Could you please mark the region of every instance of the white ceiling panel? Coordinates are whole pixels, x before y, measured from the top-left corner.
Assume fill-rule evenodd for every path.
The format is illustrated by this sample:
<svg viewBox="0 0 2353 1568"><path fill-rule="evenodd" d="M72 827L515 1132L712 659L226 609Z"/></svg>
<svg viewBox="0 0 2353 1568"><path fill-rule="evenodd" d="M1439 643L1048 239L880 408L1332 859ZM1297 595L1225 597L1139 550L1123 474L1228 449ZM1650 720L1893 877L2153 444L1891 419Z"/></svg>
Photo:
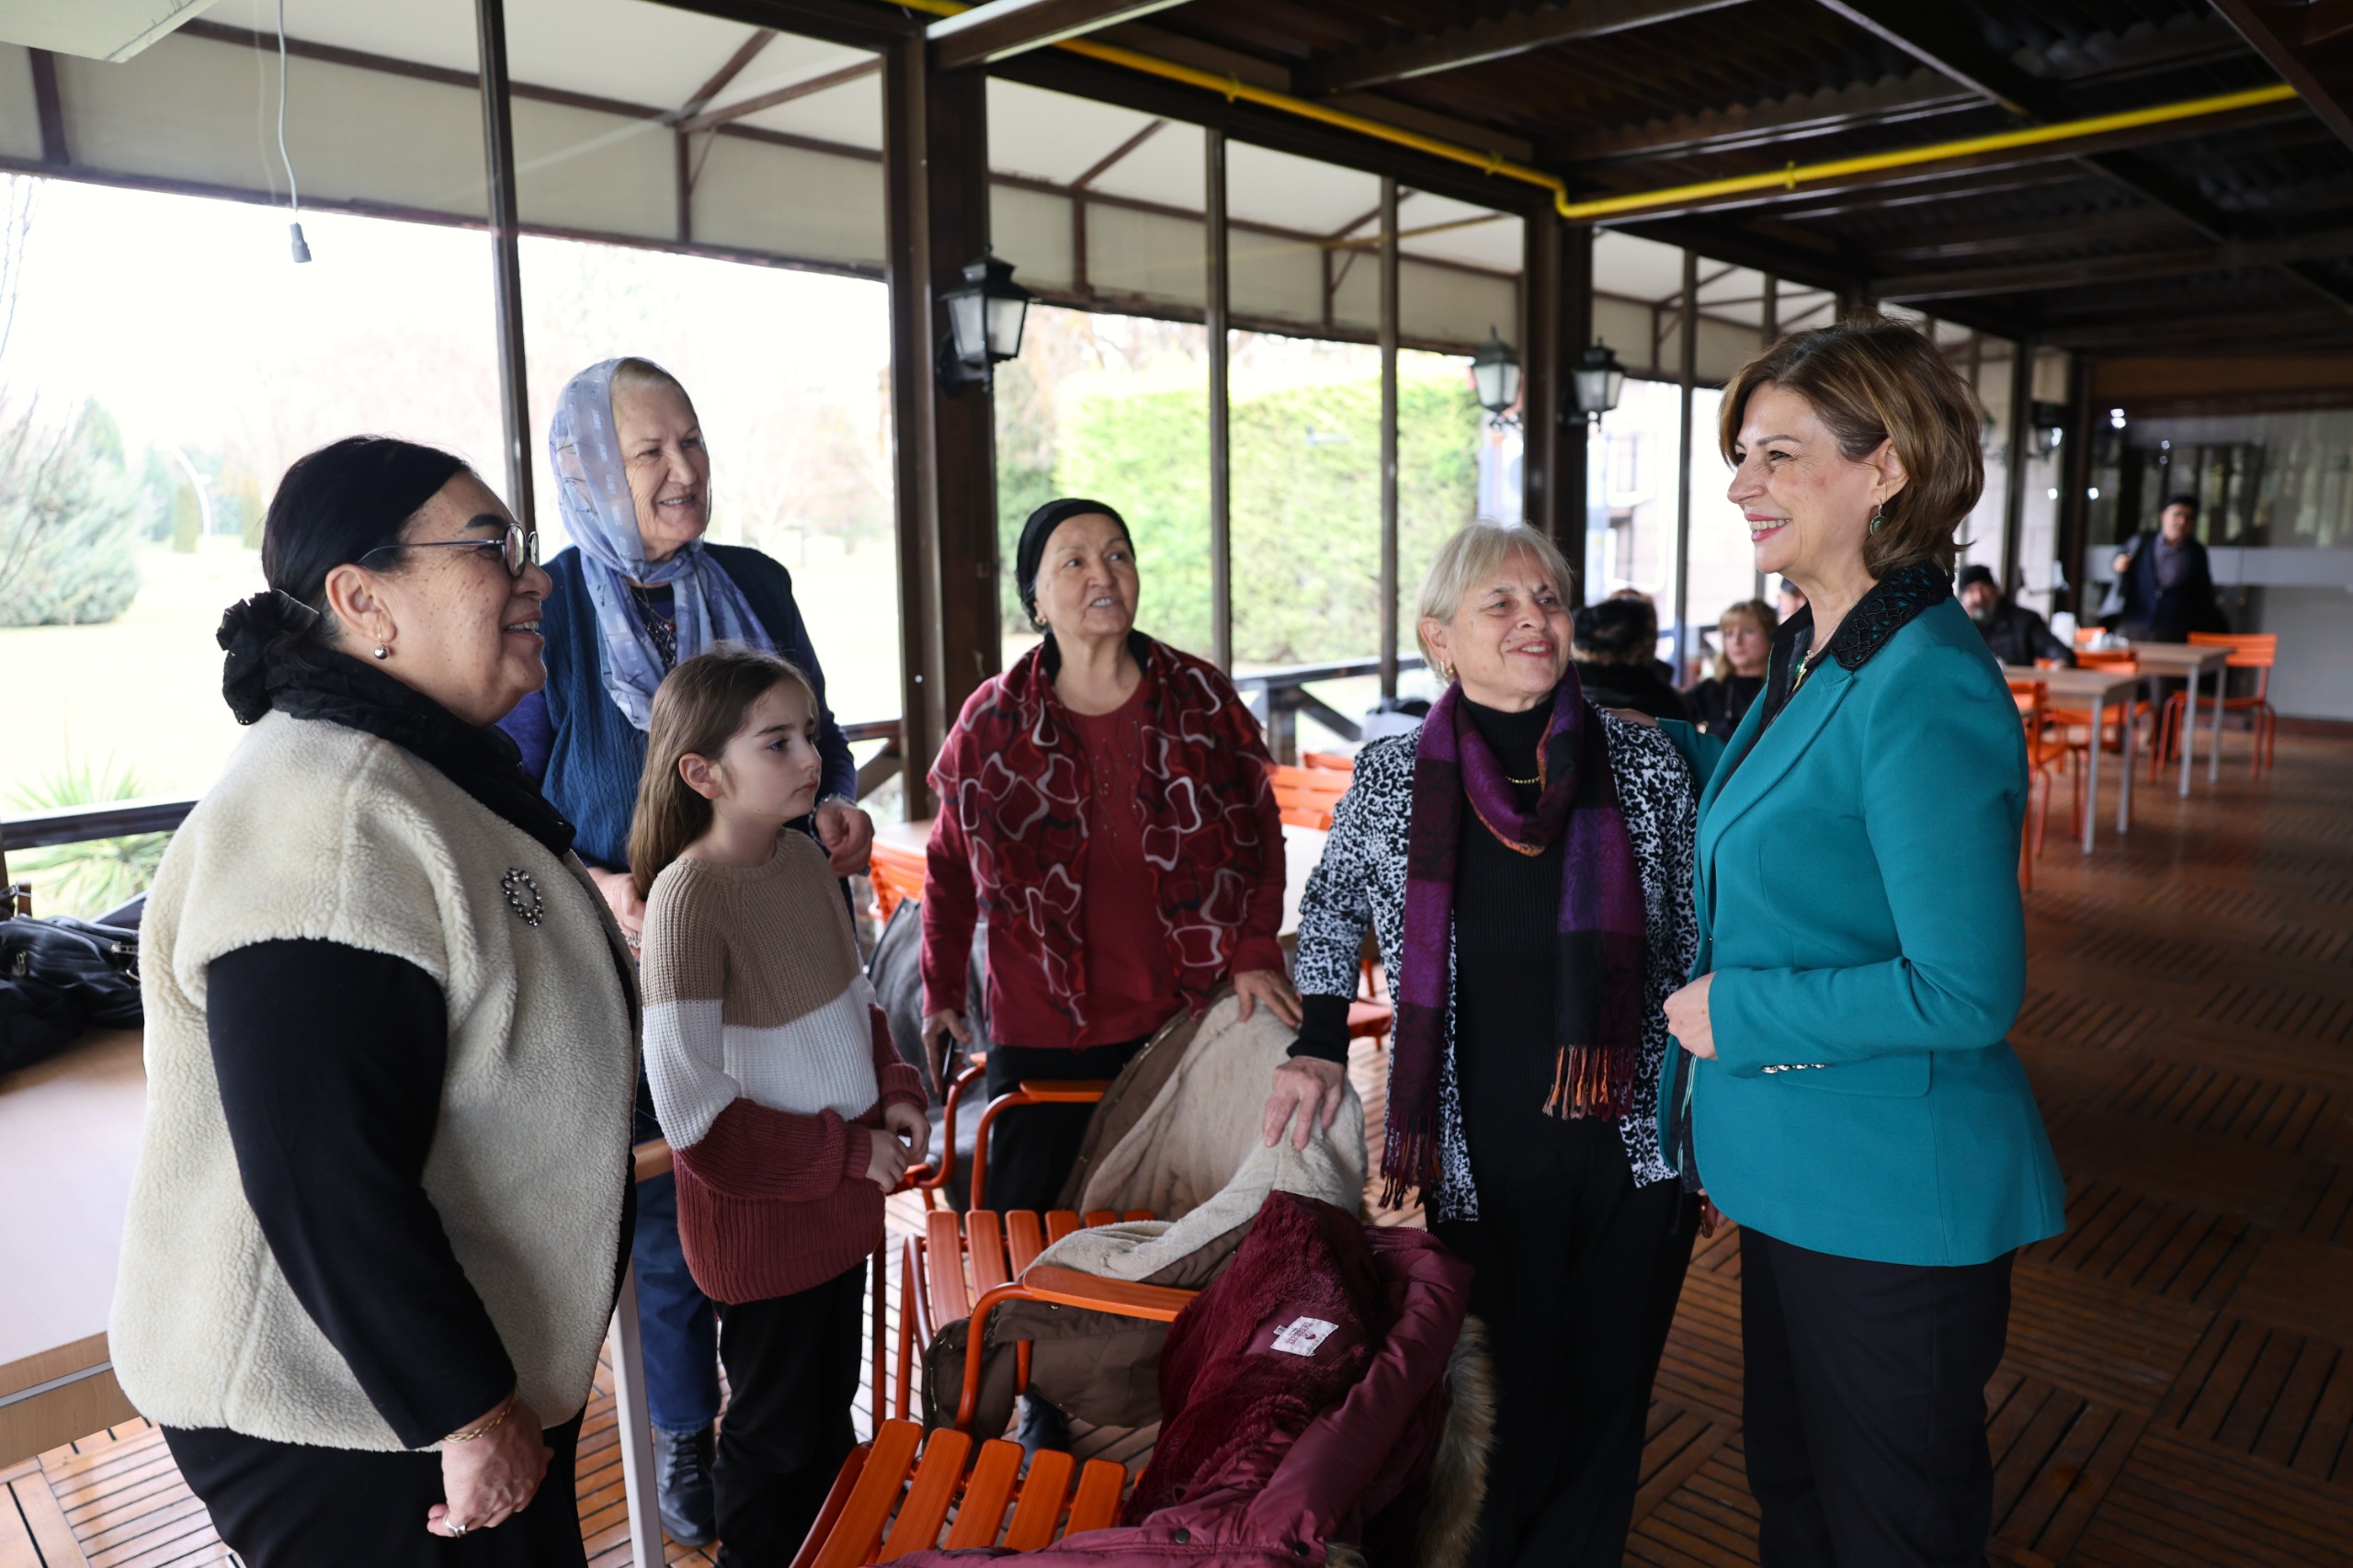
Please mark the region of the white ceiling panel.
<svg viewBox="0 0 2353 1568"><path fill-rule="evenodd" d="M1172 206L1194 212L1202 211L1206 204L1205 133L1197 126L1171 120L1094 182L1090 188L1110 194Z"/></svg>
<svg viewBox="0 0 2353 1568"><path fill-rule="evenodd" d="M1023 175L1065 186L1144 128L1152 118L1142 113L994 78L989 81L987 108L991 165L997 172Z"/></svg>
<svg viewBox="0 0 2353 1568"><path fill-rule="evenodd" d="M1606 229L1596 235L1593 249L1594 287L1600 291L1655 301L1669 298L1680 290L1683 253L1680 248Z"/></svg>
<svg viewBox="0 0 2353 1568"><path fill-rule="evenodd" d="M1518 217L1429 193L1406 192L1399 202L1400 248L1405 255L1455 260L1517 273L1523 264L1523 225ZM1415 234L1417 228L1438 232Z"/></svg>
<svg viewBox="0 0 2353 1568"><path fill-rule="evenodd" d="M473 0L402 0L395 6L368 0L285 0L286 27L290 37L452 70L472 72L479 68ZM274 35L278 12L276 0L218 0L203 13L203 20Z"/></svg>
<svg viewBox="0 0 2353 1568"><path fill-rule="evenodd" d="M752 35L747 26L638 0L507 0L505 8L510 72L515 80L662 108L682 106ZM767 46L745 74L784 69L784 61L772 59L779 51L827 49L779 37Z"/></svg>
<svg viewBox="0 0 2353 1568"><path fill-rule="evenodd" d="M1374 176L1234 141L1227 145L1228 217L1324 234L1332 234L1380 203L1380 180Z"/></svg>
<svg viewBox="0 0 2353 1568"><path fill-rule="evenodd" d="M879 72L745 118L743 125L877 152L882 149L884 134L881 78Z"/></svg>

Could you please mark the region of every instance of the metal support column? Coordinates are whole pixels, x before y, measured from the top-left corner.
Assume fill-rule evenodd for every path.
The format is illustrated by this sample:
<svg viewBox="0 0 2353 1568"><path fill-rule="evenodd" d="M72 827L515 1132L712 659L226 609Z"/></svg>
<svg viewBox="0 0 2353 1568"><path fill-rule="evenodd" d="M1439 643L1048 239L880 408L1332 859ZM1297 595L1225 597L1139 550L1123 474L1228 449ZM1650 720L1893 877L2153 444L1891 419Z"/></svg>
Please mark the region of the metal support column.
<svg viewBox="0 0 2353 1568"><path fill-rule="evenodd" d="M933 337L928 281L931 267L925 156L926 42L919 33L889 45L883 55L886 297L890 319L892 469L900 610L901 712L905 812L909 821L931 816L937 810L926 778L948 722L938 629L940 621L933 473Z"/></svg>
<svg viewBox="0 0 2353 1568"><path fill-rule="evenodd" d="M991 383L946 384L931 377L934 506L940 600L939 647L943 719L952 724L970 694L1002 667L994 393ZM985 73L978 67L947 71L926 71L924 151L930 266L926 321L935 343L949 330L943 293L964 285L964 270L991 243Z"/></svg>
<svg viewBox="0 0 2353 1568"><path fill-rule="evenodd" d="M1397 181L1385 176L1381 182L1381 241L1379 279L1379 332L1381 360L1380 500L1381 513L1379 552L1381 689L1385 698L1397 693L1400 643L1399 475L1399 413L1400 259Z"/></svg>
<svg viewBox="0 0 2353 1568"><path fill-rule="evenodd" d="M2070 355L2069 385L2069 421L2063 453L2062 503L2057 521L2054 559L2063 571L2063 590L2054 585L2050 608L2053 613L2065 608L2082 617L2086 608L2096 608L2096 599L2087 607L2085 597L2085 564L2088 536L2089 487L2092 482L2095 420L2091 399L2089 362L2083 354Z"/></svg>
<svg viewBox="0 0 2353 1568"><path fill-rule="evenodd" d="M535 520L529 445L530 427L518 246L519 227L503 0L476 0L476 15L499 363L508 502L517 518L529 527Z"/></svg>
<svg viewBox="0 0 2353 1568"><path fill-rule="evenodd" d="M1675 628L1674 679L1678 686L1685 682L1691 642L1688 608L1689 584L1688 559L1692 506L1691 478L1695 415L1698 262L1697 253L1687 248L1684 252L1678 314L1678 368L1679 395L1675 552L1670 609Z"/></svg>
<svg viewBox="0 0 2353 1568"><path fill-rule="evenodd" d="M2021 547L2028 465L2030 457L2033 347L2030 340L2022 338L2013 345L2008 419L2008 460L2006 467L2001 558L1997 578L2006 594L2015 594L2024 581L2018 560Z"/></svg>
<svg viewBox="0 0 2353 1568"><path fill-rule="evenodd" d="M1233 658L1231 548L1230 359L1228 335L1230 280L1228 246L1225 134L1222 129L1205 128L1205 323L1208 347L1209 525L1211 659L1222 669L1232 671Z"/></svg>
<svg viewBox="0 0 2353 1568"><path fill-rule="evenodd" d="M1523 352L1523 521L1552 538L1577 575L1569 591L1573 606L1586 602L1588 423L1574 406L1572 374L1579 356L1592 339L1592 228L1564 224L1547 210L1525 218Z"/></svg>

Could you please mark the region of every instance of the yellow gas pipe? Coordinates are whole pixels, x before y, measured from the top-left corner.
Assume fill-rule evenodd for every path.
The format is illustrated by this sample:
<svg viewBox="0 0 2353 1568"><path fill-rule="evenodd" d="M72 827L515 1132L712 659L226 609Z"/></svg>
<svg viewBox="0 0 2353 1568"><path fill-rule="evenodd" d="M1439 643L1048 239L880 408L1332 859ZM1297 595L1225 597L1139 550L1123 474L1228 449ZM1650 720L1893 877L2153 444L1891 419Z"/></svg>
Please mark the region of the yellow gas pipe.
<svg viewBox="0 0 2353 1568"><path fill-rule="evenodd" d="M1561 219L1581 222L1759 190L1795 190L1810 183L2087 138L2152 125L2214 115L2293 99L2296 89L2283 84L1936 143L1804 165L1790 164L1779 170L1579 201L1572 199L1561 177L1498 155L1200 69L1082 37L1053 45L1072 53L1354 132L1552 191ZM908 8L947 17L973 8L954 0L899 0Z"/></svg>

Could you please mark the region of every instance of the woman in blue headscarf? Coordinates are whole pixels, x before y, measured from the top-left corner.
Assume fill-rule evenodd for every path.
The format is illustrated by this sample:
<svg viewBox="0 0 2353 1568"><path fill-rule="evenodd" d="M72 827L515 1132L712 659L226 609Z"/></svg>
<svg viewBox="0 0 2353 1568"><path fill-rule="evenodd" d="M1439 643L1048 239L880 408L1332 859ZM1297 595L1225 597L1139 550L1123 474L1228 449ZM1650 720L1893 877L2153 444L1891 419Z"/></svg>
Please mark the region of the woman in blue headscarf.
<svg viewBox="0 0 2353 1568"><path fill-rule="evenodd" d="M633 945L644 911L628 872L626 847L645 750L653 692L674 665L723 641L746 643L784 655L807 673L817 692L824 776L813 825L839 876L865 870L874 828L856 804L856 766L824 697L824 681L783 567L757 550L709 543L710 462L694 408L681 383L643 358L617 358L582 370L561 392L548 440L563 519L573 544L545 563L553 586L543 608L547 685L504 721L547 799L576 827L574 846ZM670 1176L641 1185L635 1251L664 1524L682 1544L702 1545L713 1531L709 1465L719 1398L713 1309L692 1282L679 1251ZM649 1112L641 1108L639 1138L659 1136Z"/></svg>

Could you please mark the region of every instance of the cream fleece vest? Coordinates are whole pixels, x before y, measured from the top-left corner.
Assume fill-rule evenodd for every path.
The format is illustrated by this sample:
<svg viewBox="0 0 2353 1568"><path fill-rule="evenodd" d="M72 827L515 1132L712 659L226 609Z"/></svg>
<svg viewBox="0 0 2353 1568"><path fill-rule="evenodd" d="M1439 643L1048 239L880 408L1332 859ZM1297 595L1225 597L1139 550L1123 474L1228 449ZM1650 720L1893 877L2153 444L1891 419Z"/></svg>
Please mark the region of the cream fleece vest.
<svg viewBox="0 0 2353 1568"><path fill-rule="evenodd" d="M441 1111L423 1184L517 1372L521 1394L547 1425L583 1409L611 1309L636 1074L637 1007L625 944L575 858L559 858L409 753L358 730L271 712L256 725L170 845L150 895L142 937L148 1100L108 1335L118 1378L136 1408L156 1423L333 1448L396 1451L402 1445L290 1288L244 1197L213 1070L205 1009L210 961L234 949L273 939L324 939L398 957L421 967L443 989L449 1031Z"/></svg>

